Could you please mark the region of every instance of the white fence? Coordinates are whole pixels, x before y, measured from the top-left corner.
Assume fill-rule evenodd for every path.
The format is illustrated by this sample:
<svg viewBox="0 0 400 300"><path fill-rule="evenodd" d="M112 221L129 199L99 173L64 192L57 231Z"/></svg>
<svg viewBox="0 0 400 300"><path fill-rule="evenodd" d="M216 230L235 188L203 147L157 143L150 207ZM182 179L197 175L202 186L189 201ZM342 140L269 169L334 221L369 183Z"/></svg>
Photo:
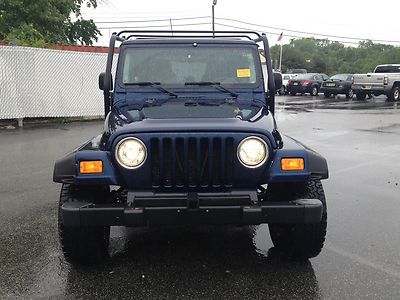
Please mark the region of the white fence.
<svg viewBox="0 0 400 300"><path fill-rule="evenodd" d="M15 119L43 117L67 117L100 116L104 113L102 92L98 87L98 75L106 69L107 54L102 53L79 52L11 46L0 46L0 119Z"/></svg>

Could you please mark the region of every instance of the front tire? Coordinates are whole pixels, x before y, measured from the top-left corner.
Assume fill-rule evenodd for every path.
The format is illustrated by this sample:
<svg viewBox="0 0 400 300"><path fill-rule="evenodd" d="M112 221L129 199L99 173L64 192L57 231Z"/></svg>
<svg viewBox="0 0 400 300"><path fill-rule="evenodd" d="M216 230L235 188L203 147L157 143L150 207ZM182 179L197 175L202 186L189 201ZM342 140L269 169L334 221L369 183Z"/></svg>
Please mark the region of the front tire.
<svg viewBox="0 0 400 300"><path fill-rule="evenodd" d="M95 190L76 186L68 184L63 184L60 195L59 204L58 227L60 244L66 261L72 264L77 264L79 265L96 263L102 261L108 257L108 249L110 233L110 226L91 226L69 227L64 226L62 218L61 207L64 203L72 202L82 200L90 201L89 197L97 196L98 197L104 197L104 189L100 188Z"/></svg>
<svg viewBox="0 0 400 300"><path fill-rule="evenodd" d="M278 94L281 95L285 95L286 91L285 90L285 86L280 86L282 87L278 90Z"/></svg>
<svg viewBox="0 0 400 300"><path fill-rule="evenodd" d="M322 202L323 208L323 214L320 222L313 224L269 224L269 229L272 241L276 249L291 259L304 260L317 256L321 251L324 245L327 227L327 210L324 192L321 182L318 179L304 184L281 184L268 187L269 201L277 201L281 200L288 201L301 198L310 199L318 199Z"/></svg>
<svg viewBox="0 0 400 300"><path fill-rule="evenodd" d="M292 96L295 96L296 94L296 92L290 92L291 97Z"/></svg>

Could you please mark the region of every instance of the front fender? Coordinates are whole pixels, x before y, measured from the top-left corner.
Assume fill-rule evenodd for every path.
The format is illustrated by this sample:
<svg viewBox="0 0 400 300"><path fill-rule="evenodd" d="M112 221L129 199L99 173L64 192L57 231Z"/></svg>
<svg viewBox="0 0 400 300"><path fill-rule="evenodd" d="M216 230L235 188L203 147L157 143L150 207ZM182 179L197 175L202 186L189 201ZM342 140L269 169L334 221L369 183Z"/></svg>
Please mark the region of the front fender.
<svg viewBox="0 0 400 300"><path fill-rule="evenodd" d="M283 147L274 151L274 156L270 167L270 171L268 175L267 182L300 182L305 181L327 179L329 176L328 167L326 159L324 158L316 152L297 141L287 136L283 136ZM304 158L305 169L301 171L282 171L281 166L281 158Z"/></svg>
<svg viewBox="0 0 400 300"><path fill-rule="evenodd" d="M53 173L53 182L64 183L83 185L85 184L108 185L114 185L118 184L117 174L111 160L111 155L109 151L102 151L99 147L100 136L85 143L76 150L68 154L62 158L56 161ZM103 163L103 172L100 174L79 174L79 163L82 161L87 161L89 160L101 160Z"/></svg>

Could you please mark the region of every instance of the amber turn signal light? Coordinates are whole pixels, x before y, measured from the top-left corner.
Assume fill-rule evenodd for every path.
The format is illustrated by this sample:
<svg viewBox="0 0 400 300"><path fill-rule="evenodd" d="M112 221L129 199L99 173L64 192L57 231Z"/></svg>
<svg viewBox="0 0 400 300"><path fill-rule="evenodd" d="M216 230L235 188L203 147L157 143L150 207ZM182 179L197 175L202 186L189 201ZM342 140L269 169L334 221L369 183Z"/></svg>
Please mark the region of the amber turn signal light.
<svg viewBox="0 0 400 300"><path fill-rule="evenodd" d="M281 169L284 171L297 171L304 170L304 159L302 158L282 158L281 161Z"/></svg>
<svg viewBox="0 0 400 300"><path fill-rule="evenodd" d="M85 174L89 174L102 173L103 171L103 165L102 161L81 161L80 164L80 173Z"/></svg>

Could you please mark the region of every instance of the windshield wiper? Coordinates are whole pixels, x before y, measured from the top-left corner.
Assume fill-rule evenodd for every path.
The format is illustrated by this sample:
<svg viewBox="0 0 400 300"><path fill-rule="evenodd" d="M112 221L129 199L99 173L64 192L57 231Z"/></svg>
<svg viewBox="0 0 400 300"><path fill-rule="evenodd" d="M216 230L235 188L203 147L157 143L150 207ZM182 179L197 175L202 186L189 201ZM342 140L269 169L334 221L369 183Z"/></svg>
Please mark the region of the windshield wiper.
<svg viewBox="0 0 400 300"><path fill-rule="evenodd" d="M194 100L184 102L184 105L187 106L198 106L196 105L205 106L219 106L223 104L233 105L237 103L236 102L234 98L224 98L226 99L216 100L208 100L192 101Z"/></svg>
<svg viewBox="0 0 400 300"><path fill-rule="evenodd" d="M160 82L139 82L135 83L125 83L125 85L132 86L130 85L145 86L155 87L159 90L163 92L168 94L170 96L176 98L178 98L178 95L168 90L163 87L162 87Z"/></svg>
<svg viewBox="0 0 400 300"><path fill-rule="evenodd" d="M220 82L209 82L203 81L205 82L187 82L186 81L185 86L189 85L206 86L210 86L215 88L218 90L223 91L229 93L232 97L237 98L239 95L233 91L223 86L222 86Z"/></svg>

